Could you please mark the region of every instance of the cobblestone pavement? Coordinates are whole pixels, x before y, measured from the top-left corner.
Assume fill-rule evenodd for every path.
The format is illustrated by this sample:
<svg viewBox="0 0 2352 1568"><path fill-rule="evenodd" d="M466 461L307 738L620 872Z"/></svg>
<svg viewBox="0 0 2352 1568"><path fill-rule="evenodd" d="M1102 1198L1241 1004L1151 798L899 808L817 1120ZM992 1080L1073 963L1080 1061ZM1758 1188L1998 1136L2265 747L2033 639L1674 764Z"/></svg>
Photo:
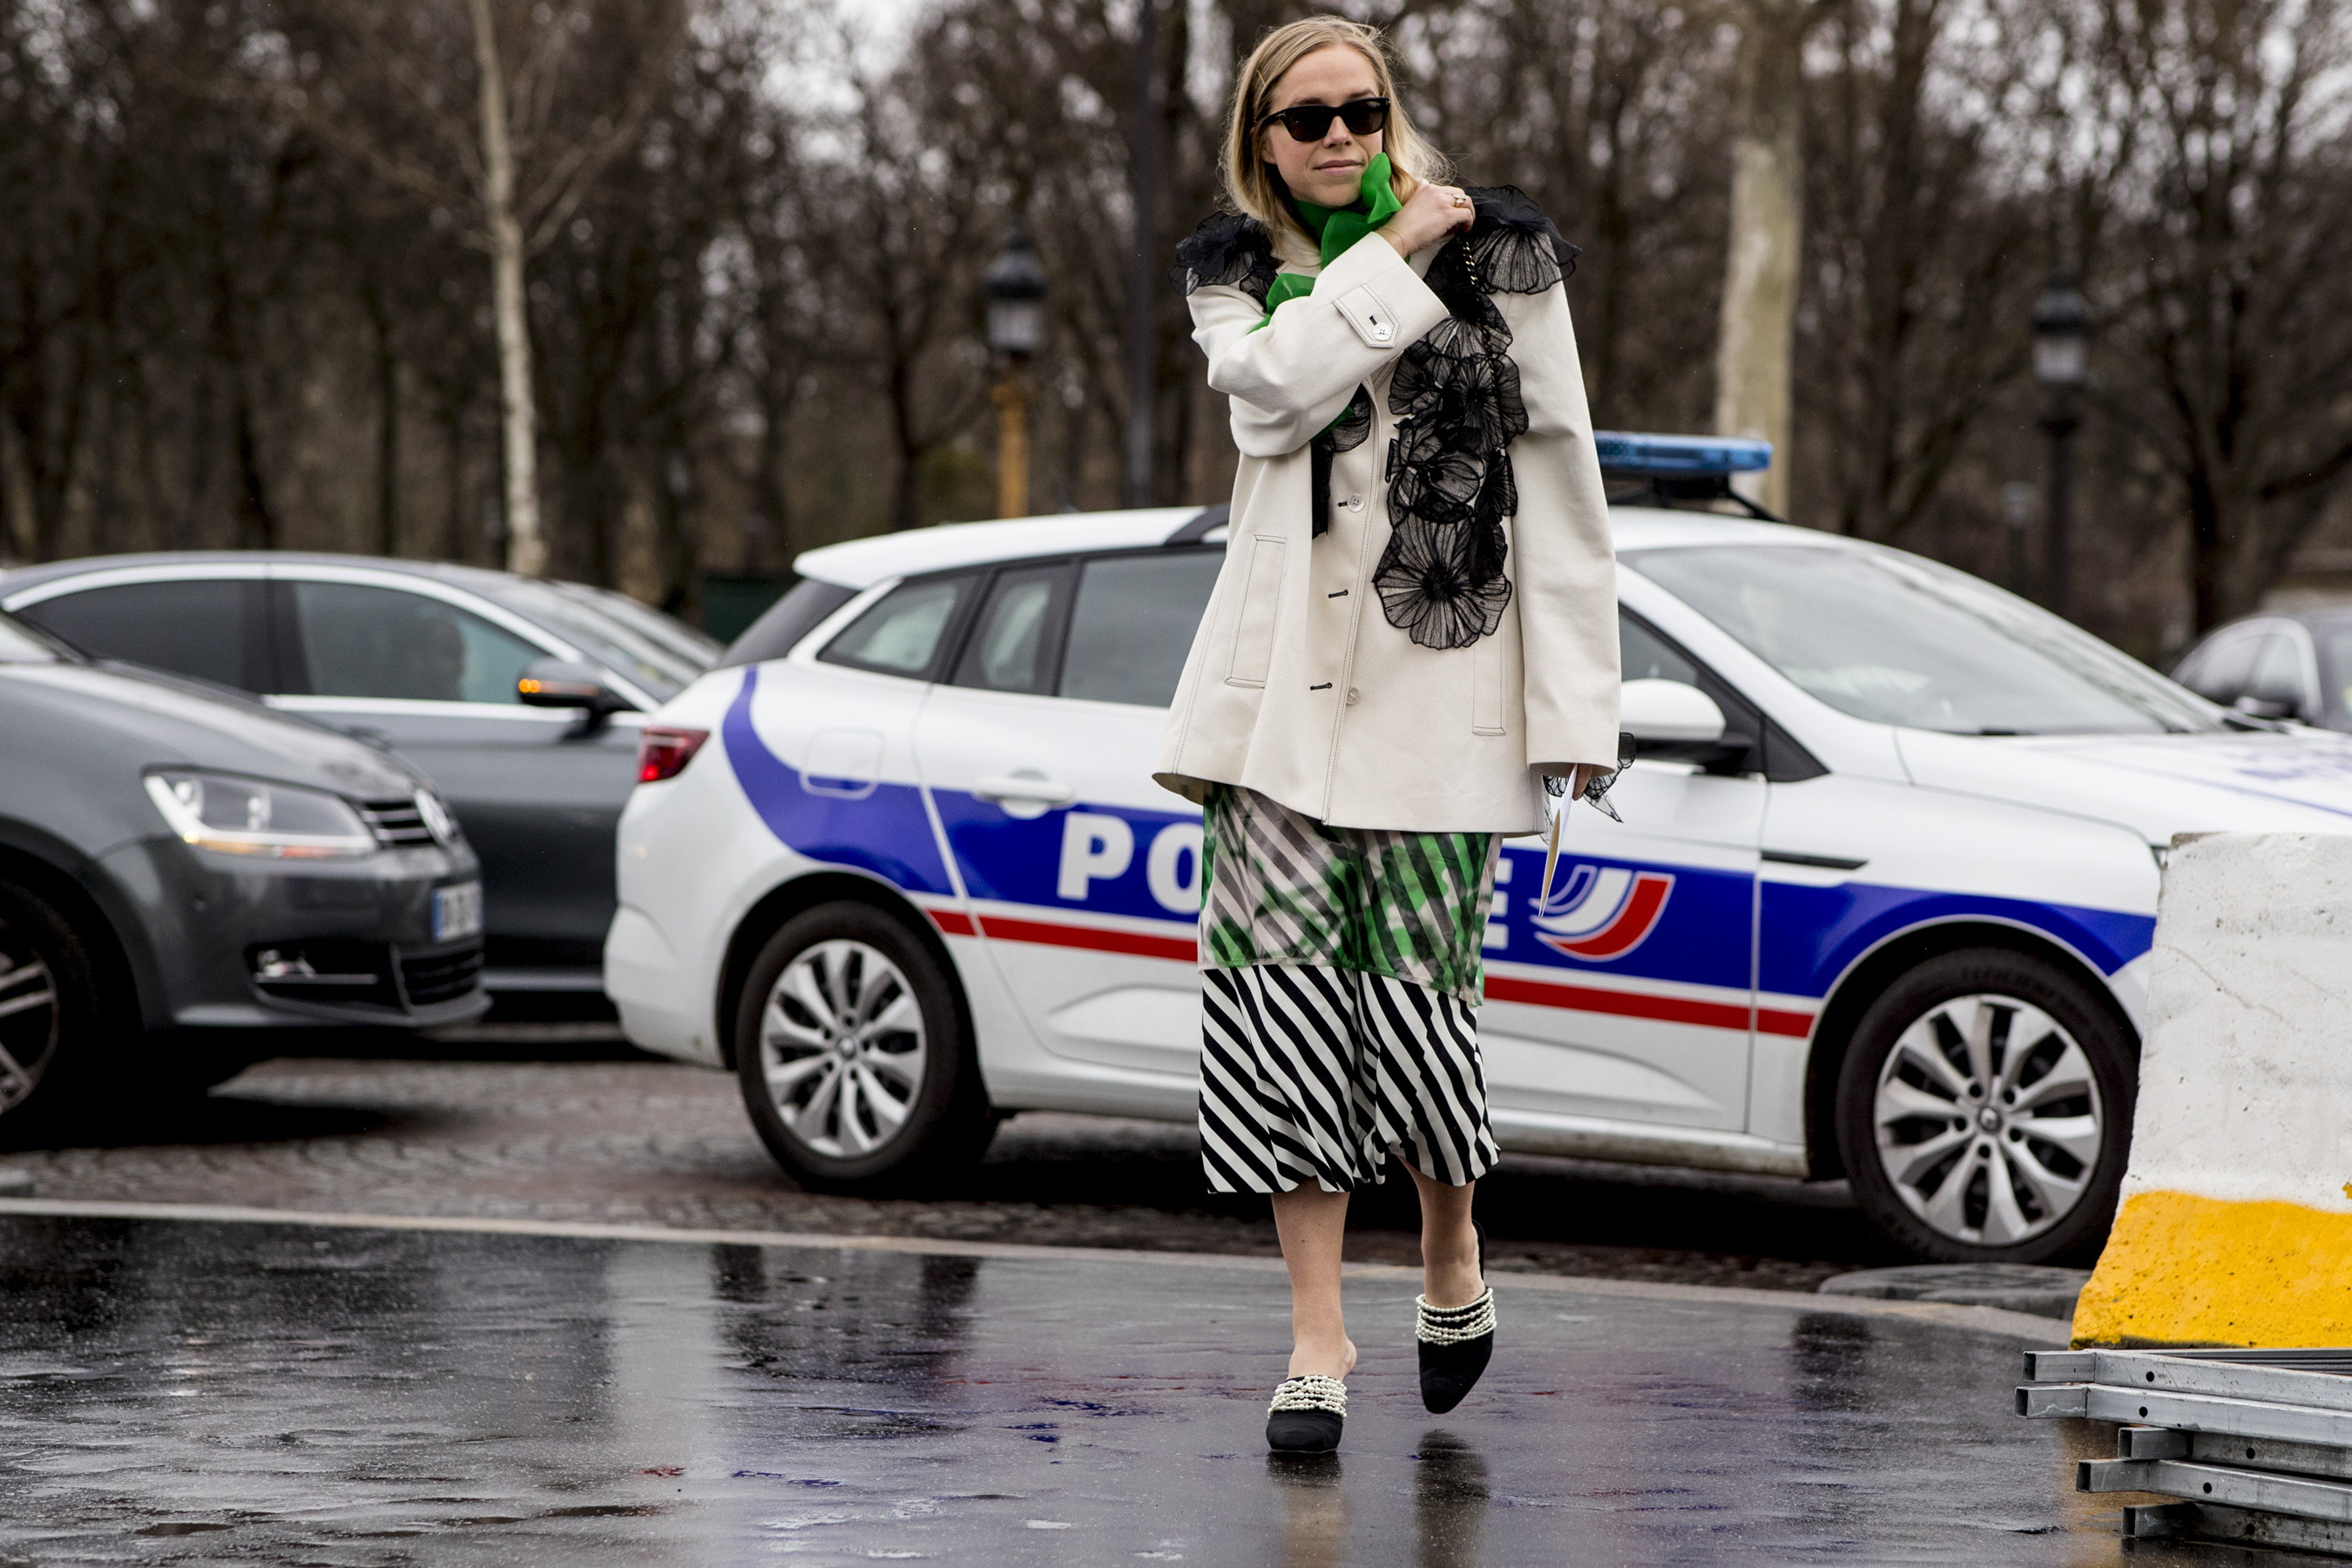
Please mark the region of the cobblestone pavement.
<svg viewBox="0 0 2352 1568"><path fill-rule="evenodd" d="M604 1026L480 1026L464 1036L409 1046L407 1058L271 1060L253 1068L196 1103L42 1142L18 1131L5 1163L33 1174L40 1197L226 1204L314 1210L765 1229L1272 1255L1278 1250L1263 1200L1206 1194L1190 1127L1031 1112L1005 1123L980 1170L951 1198L871 1199L804 1193L774 1165L751 1131L732 1075L641 1057ZM1482 1184L1479 1205L1496 1268L1807 1291L1833 1272L1897 1260L1869 1237L1843 1186L1513 1156ZM1365 1261L1417 1262L1411 1184L1397 1178L1356 1201L1349 1253Z"/></svg>

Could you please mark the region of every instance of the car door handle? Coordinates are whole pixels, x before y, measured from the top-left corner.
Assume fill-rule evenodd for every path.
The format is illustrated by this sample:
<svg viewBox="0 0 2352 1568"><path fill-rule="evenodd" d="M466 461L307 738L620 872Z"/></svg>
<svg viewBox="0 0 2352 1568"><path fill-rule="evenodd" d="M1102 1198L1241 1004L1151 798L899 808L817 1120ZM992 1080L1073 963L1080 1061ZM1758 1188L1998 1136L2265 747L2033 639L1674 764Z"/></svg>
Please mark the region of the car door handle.
<svg viewBox="0 0 2352 1568"><path fill-rule="evenodd" d="M978 780L972 787L972 794L979 798L996 800L1010 799L1042 802L1052 805L1068 804L1076 800L1077 793L1074 786L1049 778L1016 775L988 775Z"/></svg>

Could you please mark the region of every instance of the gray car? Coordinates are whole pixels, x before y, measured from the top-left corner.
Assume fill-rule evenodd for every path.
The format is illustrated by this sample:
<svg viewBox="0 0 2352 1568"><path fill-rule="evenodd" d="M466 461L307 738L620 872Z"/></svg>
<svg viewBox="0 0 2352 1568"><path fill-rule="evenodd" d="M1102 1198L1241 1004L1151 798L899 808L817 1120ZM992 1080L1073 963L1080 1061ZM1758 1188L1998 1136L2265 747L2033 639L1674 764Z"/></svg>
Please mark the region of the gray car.
<svg viewBox="0 0 2352 1568"><path fill-rule="evenodd" d="M0 606L89 655L179 673L253 692L269 705L388 746L436 784L481 858L487 899L488 989L495 993L601 993L601 945L615 910L614 847L617 819L637 778L637 740L646 716L709 667L721 650L711 639L619 594L461 566L346 555L223 552L111 556L47 563L0 575Z"/></svg>
<svg viewBox="0 0 2352 1568"><path fill-rule="evenodd" d="M2185 655L2173 670L2173 678L2210 700L2259 718L2290 720L2339 731L2352 731L2352 605L2257 614L2217 627Z"/></svg>
<svg viewBox="0 0 2352 1568"><path fill-rule="evenodd" d="M444 804L413 770L383 751L198 682L89 660L4 614L0 617L0 1115L70 1100L78 1089L117 1096L207 1085L270 1050L282 1031L356 1025L415 1028L464 1021L482 1014L479 865Z"/></svg>

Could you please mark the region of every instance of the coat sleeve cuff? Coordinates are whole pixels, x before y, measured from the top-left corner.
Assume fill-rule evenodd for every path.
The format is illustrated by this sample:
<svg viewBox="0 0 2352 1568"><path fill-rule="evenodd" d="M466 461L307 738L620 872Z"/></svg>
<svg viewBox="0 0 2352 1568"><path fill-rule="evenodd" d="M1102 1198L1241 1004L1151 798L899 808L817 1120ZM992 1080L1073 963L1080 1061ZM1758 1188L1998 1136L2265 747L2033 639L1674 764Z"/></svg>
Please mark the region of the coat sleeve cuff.
<svg viewBox="0 0 2352 1568"><path fill-rule="evenodd" d="M1368 234L1320 274L1314 291L1316 299L1328 299L1367 348L1376 351L1398 351L1420 338L1448 315L1445 306L1398 251L1377 233Z"/></svg>

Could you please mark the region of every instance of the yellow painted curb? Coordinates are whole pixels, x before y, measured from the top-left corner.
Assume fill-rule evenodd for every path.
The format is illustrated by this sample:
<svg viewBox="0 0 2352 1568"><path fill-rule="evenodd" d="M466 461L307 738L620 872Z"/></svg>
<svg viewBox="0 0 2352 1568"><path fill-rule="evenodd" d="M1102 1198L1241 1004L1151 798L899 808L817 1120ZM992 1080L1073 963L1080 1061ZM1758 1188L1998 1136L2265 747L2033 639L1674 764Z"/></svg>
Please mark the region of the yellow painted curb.
<svg viewBox="0 0 2352 1568"><path fill-rule="evenodd" d="M2327 1213L2284 1201L2222 1201L2176 1191L2151 1190L2126 1198L2093 1277L2080 1297L2074 1323L2074 1344L2224 1345L2296 1347L2352 1344L2352 1215Z"/></svg>

